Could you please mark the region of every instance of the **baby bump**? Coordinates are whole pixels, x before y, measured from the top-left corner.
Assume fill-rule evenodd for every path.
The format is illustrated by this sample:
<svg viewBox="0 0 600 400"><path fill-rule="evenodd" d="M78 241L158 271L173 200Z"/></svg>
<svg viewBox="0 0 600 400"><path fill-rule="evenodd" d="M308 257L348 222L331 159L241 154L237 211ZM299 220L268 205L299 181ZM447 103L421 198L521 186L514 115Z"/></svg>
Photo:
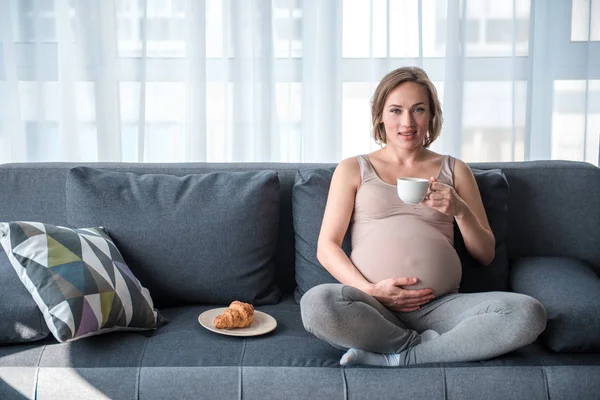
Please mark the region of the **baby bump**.
<svg viewBox="0 0 600 400"><path fill-rule="evenodd" d="M457 291L460 283L462 270L459 257L451 244L443 237L434 235L425 238L421 237L407 237L403 235L388 235L384 237L369 235L354 246L350 259L367 280L374 283L388 278L407 277L414 277L418 279L417 284L405 287L409 289L432 288L436 296Z"/></svg>

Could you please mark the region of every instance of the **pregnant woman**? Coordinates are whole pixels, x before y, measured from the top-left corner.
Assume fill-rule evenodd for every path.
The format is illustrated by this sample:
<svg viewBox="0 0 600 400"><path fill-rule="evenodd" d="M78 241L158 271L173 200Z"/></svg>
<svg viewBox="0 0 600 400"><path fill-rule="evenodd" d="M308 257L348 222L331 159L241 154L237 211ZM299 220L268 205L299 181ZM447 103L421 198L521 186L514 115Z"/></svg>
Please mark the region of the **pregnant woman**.
<svg viewBox="0 0 600 400"><path fill-rule="evenodd" d="M372 153L343 160L334 171L319 237L317 255L320 262L341 284L319 285L306 292L301 301L302 319L306 330L346 352L339 362L344 365L361 364L391 366L436 362L453 362L483 360L506 353L533 342L546 327L546 314L542 304L528 296L506 292L494 292L467 294L458 293L462 266L453 245L453 224L455 219L469 253L483 265L488 265L494 258L495 239L489 225L474 176L465 163L448 155L440 155L427 148L439 136L442 123L442 113L435 88L424 71L415 67L404 67L391 72L382 79L373 95L372 114L374 140L383 147ZM430 179L430 189L424 201L415 205L402 202L398 197L395 184L398 177L412 177ZM352 252L349 259L342 249L341 244L351 221Z"/></svg>

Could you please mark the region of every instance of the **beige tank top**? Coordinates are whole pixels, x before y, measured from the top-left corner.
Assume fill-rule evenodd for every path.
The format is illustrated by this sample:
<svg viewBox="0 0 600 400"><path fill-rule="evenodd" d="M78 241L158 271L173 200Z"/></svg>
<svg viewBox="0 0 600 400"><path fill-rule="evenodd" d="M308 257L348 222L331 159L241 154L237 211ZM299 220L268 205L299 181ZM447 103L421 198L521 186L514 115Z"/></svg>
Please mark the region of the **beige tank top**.
<svg viewBox="0 0 600 400"><path fill-rule="evenodd" d="M432 288L436 296L458 291L462 272L460 260L453 246L453 218L427 206L419 204L415 205L404 203L397 195L396 186L386 183L380 179L366 155L359 155L358 159L362 181L357 191L352 219L351 232L352 250L350 259L366 279L374 283L388 278L401 277L418 277L418 283L407 288L411 289ZM453 186L454 157L443 155L441 167L436 178L440 182Z"/></svg>

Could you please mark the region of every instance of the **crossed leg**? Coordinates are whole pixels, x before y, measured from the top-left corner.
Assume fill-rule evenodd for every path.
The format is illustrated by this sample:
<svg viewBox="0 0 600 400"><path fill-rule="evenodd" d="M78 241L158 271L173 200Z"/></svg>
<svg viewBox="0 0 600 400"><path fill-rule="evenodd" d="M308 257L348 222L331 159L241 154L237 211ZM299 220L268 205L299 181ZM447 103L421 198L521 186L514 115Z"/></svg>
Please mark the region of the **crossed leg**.
<svg viewBox="0 0 600 400"><path fill-rule="evenodd" d="M423 306L419 311L393 314L373 298L352 287L340 285L321 285L304 294L311 295L301 302L303 319L306 329L337 347L350 350L340 361L345 364L365 364L391 366L438 362L454 362L484 360L504 354L533 342L546 327L546 313L541 303L531 297L520 294L507 292L492 292L468 294L450 294L439 298ZM431 340L422 341L418 332L432 330L441 334ZM310 311L304 309L310 305Z"/></svg>

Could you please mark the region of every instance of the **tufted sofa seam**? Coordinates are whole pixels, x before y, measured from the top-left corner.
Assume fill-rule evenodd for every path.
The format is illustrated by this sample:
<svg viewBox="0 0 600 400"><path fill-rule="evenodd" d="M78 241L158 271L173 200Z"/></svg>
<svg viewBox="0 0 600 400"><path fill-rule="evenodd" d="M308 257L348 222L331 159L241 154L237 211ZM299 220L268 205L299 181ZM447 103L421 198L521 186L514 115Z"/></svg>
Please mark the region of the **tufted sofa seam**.
<svg viewBox="0 0 600 400"><path fill-rule="evenodd" d="M343 398L344 400L348 400L348 389L346 373L346 368L340 368L342 376L343 392Z"/></svg>
<svg viewBox="0 0 600 400"><path fill-rule="evenodd" d="M146 337L144 343L142 350L141 356L138 364L136 380L136 388L135 386L136 399L138 399L139 400L140 396L139 394L140 390L141 373L142 363L143 365L143 360L145 356L145 352L149 341L149 337Z"/></svg>
<svg viewBox="0 0 600 400"><path fill-rule="evenodd" d="M547 372L547 365L543 356L539 356L539 362L543 378L544 378L544 387L546 396L544 397L549 400L550 398L550 392L548 379Z"/></svg>
<svg viewBox="0 0 600 400"><path fill-rule="evenodd" d="M444 399L447 400L448 398L447 382L446 371L446 367L442 365L441 367L442 379L442 383L443 387L442 387Z"/></svg>
<svg viewBox="0 0 600 400"><path fill-rule="evenodd" d="M545 398L548 400L550 399L550 393L548 379L546 367L545 365L542 365L541 368L542 375L544 379Z"/></svg>
<svg viewBox="0 0 600 400"><path fill-rule="evenodd" d="M246 339L243 339L239 365L238 366L238 397L240 400L243 399L243 362L245 354L246 344L247 343Z"/></svg>
<svg viewBox="0 0 600 400"><path fill-rule="evenodd" d="M38 384L41 360L44 353L46 349L47 345L44 345L38 359L36 367L33 392L34 396L34 400L38 398Z"/></svg>

